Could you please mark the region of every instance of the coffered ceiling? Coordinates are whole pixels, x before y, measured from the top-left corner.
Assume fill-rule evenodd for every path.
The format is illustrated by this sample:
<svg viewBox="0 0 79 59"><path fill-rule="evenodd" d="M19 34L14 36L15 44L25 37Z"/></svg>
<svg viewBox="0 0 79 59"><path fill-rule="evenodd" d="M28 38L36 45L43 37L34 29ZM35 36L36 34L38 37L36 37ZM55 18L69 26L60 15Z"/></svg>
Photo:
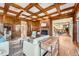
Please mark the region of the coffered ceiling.
<svg viewBox="0 0 79 59"><path fill-rule="evenodd" d="M79 5L79 4L75 3L0 3L0 14L4 15L15 16L13 17L20 19L18 18L23 18L27 20L27 19L38 18L45 18L45 17L54 19L59 17L72 16L75 10L75 7L76 9Z"/></svg>

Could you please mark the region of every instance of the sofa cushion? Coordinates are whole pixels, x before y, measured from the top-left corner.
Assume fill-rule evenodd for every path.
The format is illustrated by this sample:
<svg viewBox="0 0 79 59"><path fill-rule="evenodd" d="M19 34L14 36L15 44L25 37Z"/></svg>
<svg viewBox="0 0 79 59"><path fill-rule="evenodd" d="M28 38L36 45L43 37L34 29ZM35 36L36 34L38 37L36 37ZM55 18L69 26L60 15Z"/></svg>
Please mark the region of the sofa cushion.
<svg viewBox="0 0 79 59"><path fill-rule="evenodd" d="M47 38L51 36L47 35L46 36L42 36L38 38L35 38L33 41L34 44L38 43L43 40L47 39Z"/></svg>
<svg viewBox="0 0 79 59"><path fill-rule="evenodd" d="M0 43L5 42L5 40L3 36L0 36Z"/></svg>

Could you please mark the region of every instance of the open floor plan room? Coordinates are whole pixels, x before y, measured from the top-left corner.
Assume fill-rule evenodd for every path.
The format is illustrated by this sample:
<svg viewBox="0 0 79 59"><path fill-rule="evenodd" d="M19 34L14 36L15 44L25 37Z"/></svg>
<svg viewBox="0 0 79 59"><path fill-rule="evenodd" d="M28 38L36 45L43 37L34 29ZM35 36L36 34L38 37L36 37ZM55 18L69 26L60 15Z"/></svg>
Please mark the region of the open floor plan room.
<svg viewBox="0 0 79 59"><path fill-rule="evenodd" d="M0 56L78 56L79 54L79 3L0 3Z"/></svg>

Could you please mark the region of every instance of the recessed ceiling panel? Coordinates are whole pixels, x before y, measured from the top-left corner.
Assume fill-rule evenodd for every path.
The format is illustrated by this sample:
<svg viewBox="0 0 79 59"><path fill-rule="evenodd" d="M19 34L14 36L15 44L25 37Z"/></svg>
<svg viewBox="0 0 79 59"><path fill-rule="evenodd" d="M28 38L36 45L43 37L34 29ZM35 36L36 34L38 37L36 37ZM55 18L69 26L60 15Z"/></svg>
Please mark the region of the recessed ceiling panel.
<svg viewBox="0 0 79 59"><path fill-rule="evenodd" d="M52 5L54 5L54 3L39 3L40 6L44 8L48 7Z"/></svg>
<svg viewBox="0 0 79 59"><path fill-rule="evenodd" d="M0 3L0 6L3 7L4 7L5 4L4 3Z"/></svg>
<svg viewBox="0 0 79 59"><path fill-rule="evenodd" d="M29 16L32 15L30 14L26 12L25 12L20 13L28 16Z"/></svg>
<svg viewBox="0 0 79 59"><path fill-rule="evenodd" d="M37 16L32 16L32 18L37 18Z"/></svg>
<svg viewBox="0 0 79 59"><path fill-rule="evenodd" d="M46 17L42 17L45 19L50 18L48 16L44 16Z"/></svg>
<svg viewBox="0 0 79 59"><path fill-rule="evenodd" d="M26 17L26 19L31 20L31 18L30 17Z"/></svg>
<svg viewBox="0 0 79 59"><path fill-rule="evenodd" d="M44 16L45 14L44 13L40 13L39 16Z"/></svg>
<svg viewBox="0 0 79 59"><path fill-rule="evenodd" d="M25 18L27 17L21 15L18 17Z"/></svg>
<svg viewBox="0 0 79 59"><path fill-rule="evenodd" d="M39 8L33 7L30 9L28 10L34 13L35 13L41 10L37 9Z"/></svg>
<svg viewBox="0 0 79 59"><path fill-rule="evenodd" d="M59 15L58 13L56 14L51 15L51 17L53 17Z"/></svg>
<svg viewBox="0 0 79 59"><path fill-rule="evenodd" d="M74 6L74 3L68 3L66 4L65 4L61 6L60 7L61 10Z"/></svg>
<svg viewBox="0 0 79 59"><path fill-rule="evenodd" d="M8 12L6 13L9 15L16 16L16 14Z"/></svg>
<svg viewBox="0 0 79 59"><path fill-rule="evenodd" d="M30 4L28 3L17 3L18 5L24 8L28 5Z"/></svg>
<svg viewBox="0 0 79 59"><path fill-rule="evenodd" d="M10 10L18 12L22 11L21 10L17 8L10 6L9 9Z"/></svg>
<svg viewBox="0 0 79 59"><path fill-rule="evenodd" d="M48 14L53 13L57 11L56 8L54 8L46 12L50 13Z"/></svg>
<svg viewBox="0 0 79 59"><path fill-rule="evenodd" d="M73 9L66 11L60 13L63 14L68 13L73 11L71 10Z"/></svg>

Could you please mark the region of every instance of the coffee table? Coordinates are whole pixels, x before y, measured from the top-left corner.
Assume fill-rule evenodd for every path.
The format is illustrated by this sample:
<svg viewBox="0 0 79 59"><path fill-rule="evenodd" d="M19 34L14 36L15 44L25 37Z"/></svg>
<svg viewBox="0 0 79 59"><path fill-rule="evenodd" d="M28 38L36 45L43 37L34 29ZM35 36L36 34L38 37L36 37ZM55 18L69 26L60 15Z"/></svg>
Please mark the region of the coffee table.
<svg viewBox="0 0 79 59"><path fill-rule="evenodd" d="M51 56L56 55L57 55L58 51L58 39L57 38L49 37L47 40L43 41L40 42L40 46L42 50L43 49L48 52L51 53Z"/></svg>

